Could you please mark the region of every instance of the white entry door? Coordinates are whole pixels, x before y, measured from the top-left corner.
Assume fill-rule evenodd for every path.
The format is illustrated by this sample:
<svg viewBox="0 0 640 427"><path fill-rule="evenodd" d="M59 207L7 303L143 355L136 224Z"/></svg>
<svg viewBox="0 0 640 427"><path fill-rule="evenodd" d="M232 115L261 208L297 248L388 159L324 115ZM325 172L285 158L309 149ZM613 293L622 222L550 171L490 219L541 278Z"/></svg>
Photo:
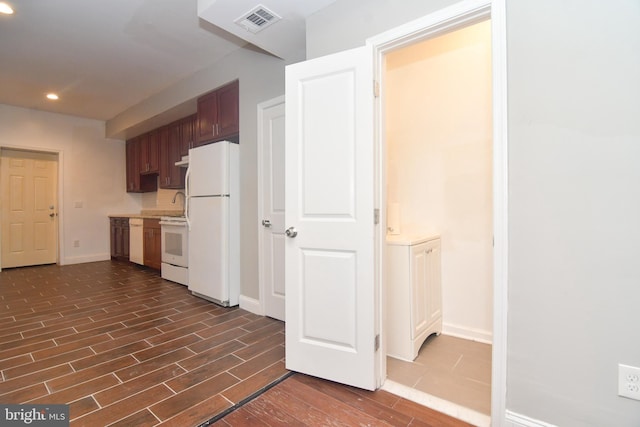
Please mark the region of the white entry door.
<svg viewBox="0 0 640 427"><path fill-rule="evenodd" d="M0 164L2 188L2 268L56 263L57 259L57 208L56 204L57 184L57 154L3 149Z"/></svg>
<svg viewBox="0 0 640 427"><path fill-rule="evenodd" d="M284 321L285 317L285 303L284 248L285 238L284 231L285 209L285 109L284 96L258 105L259 130L260 186L259 193L261 213L260 258L260 285L264 307L265 315Z"/></svg>
<svg viewBox="0 0 640 427"><path fill-rule="evenodd" d="M374 268L374 153L373 126L373 55L368 48L360 48L288 66L286 70L286 189L285 239L286 313L286 363L288 369L373 391L377 385L379 367L376 360L378 330Z"/></svg>

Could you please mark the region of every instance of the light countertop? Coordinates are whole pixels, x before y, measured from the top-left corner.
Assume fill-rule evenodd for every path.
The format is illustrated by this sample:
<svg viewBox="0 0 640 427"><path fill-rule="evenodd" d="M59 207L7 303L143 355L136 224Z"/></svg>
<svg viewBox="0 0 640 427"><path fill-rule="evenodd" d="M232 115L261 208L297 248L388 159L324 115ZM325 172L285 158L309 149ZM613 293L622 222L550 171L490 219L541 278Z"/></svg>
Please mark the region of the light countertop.
<svg viewBox="0 0 640 427"><path fill-rule="evenodd" d="M184 216L184 212L181 210L143 210L138 213L112 214L107 215L110 218L139 218L158 219L163 216L175 216L177 217Z"/></svg>
<svg viewBox="0 0 640 427"><path fill-rule="evenodd" d="M407 245L414 245L426 242L432 240L440 238L440 235L435 233L419 232L409 232L397 235L393 235L389 234L386 235L386 243L390 245L406 246Z"/></svg>

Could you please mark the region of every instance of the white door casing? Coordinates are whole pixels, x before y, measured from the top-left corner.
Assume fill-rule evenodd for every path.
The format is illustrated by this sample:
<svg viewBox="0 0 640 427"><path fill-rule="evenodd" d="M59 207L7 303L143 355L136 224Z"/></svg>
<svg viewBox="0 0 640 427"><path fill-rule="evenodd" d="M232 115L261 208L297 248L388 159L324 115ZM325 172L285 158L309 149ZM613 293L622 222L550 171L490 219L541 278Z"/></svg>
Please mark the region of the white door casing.
<svg viewBox="0 0 640 427"><path fill-rule="evenodd" d="M378 324L378 311L374 271L374 230L373 57L370 48L363 47L289 66L286 70L286 203L285 225L291 236L285 239L286 326L286 361L288 369L371 390L379 384L379 365L376 360Z"/></svg>
<svg viewBox="0 0 640 427"><path fill-rule="evenodd" d="M264 315L280 320L285 321L285 279L284 275L285 213L285 105L284 95L258 105L258 155L260 160L259 167L259 217L260 289Z"/></svg>
<svg viewBox="0 0 640 427"><path fill-rule="evenodd" d="M423 39L490 18L492 30L492 97L493 139L493 228L494 235L493 264L493 338L492 353L491 422L493 427L507 425L506 414L507 332L508 280L508 174L508 123L506 37L506 0L464 0L367 40L373 47L375 58L374 62L376 79L380 81L381 99L384 95L384 77L382 72L385 54L395 49L410 45ZM386 203L384 167L380 167L381 173L376 192L380 195L382 206ZM377 119L376 124L376 135L384 135L384 121ZM385 100L379 99L377 117L382 117ZM377 273L384 278L384 265ZM381 141L376 139L377 150L381 150ZM385 222L384 209L381 214L381 222ZM381 351L380 358L384 358L385 354ZM380 239L382 247L385 239Z"/></svg>
<svg viewBox="0 0 640 427"><path fill-rule="evenodd" d="M57 249L58 245L57 232L58 221L56 197L57 193L57 155L48 153L3 149L0 168L1 174L3 202L2 207L2 268L56 263L58 256Z"/></svg>

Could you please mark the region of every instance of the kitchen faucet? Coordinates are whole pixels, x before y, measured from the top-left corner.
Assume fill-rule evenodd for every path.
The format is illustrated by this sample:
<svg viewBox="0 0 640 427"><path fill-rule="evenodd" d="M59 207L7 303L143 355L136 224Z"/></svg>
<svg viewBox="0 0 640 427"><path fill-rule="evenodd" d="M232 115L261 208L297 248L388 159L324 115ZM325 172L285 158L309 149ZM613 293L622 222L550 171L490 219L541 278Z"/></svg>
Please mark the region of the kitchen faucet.
<svg viewBox="0 0 640 427"><path fill-rule="evenodd" d="M172 200L172 204L174 204L176 203L176 199L179 194L181 194L186 203L186 197L185 193L181 191L177 191L174 195Z"/></svg>

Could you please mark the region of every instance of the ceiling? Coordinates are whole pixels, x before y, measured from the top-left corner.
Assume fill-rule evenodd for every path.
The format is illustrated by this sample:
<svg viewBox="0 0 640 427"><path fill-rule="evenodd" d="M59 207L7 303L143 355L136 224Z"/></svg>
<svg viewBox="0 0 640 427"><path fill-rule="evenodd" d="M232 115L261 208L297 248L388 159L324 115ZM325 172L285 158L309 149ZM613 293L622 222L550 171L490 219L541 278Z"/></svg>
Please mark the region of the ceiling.
<svg viewBox="0 0 640 427"><path fill-rule="evenodd" d="M107 121L136 104L224 58L235 50L245 48L250 43L273 55L287 60L304 58L305 18L336 0L122 0L100 1L74 0L4 0L16 11L13 15L0 15L0 103ZM281 17L280 21L254 34L233 22L259 4ZM61 99L49 102L44 96L55 91Z"/></svg>

